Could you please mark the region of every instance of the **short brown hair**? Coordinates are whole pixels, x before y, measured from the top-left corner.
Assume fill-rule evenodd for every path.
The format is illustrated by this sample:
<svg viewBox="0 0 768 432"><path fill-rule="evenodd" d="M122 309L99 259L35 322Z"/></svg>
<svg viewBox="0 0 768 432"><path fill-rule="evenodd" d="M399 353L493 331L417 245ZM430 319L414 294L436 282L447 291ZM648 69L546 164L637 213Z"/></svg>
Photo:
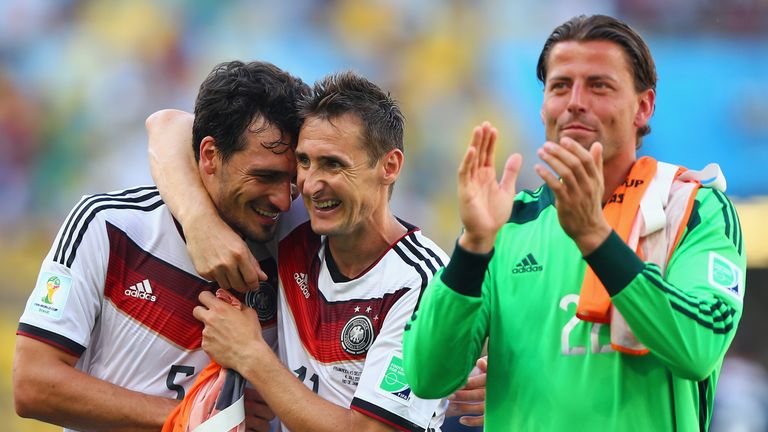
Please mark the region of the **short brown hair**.
<svg viewBox="0 0 768 432"><path fill-rule="evenodd" d="M639 93L649 89L655 90L657 79L655 64L649 48L640 35L625 23L613 17L602 15L581 15L572 18L554 29L546 41L538 59L537 70L537 77L542 83L546 83L549 53L555 44L566 41L610 41L619 45L624 51L630 64L633 77L635 91ZM637 129L638 145L640 138L650 133L650 126L646 125Z"/></svg>

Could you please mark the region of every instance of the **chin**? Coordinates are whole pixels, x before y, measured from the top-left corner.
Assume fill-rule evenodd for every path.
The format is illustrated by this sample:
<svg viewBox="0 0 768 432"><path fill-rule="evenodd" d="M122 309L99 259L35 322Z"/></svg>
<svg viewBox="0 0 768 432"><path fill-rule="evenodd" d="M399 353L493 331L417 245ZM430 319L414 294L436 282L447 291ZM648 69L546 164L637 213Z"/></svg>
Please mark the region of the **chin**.
<svg viewBox="0 0 768 432"><path fill-rule="evenodd" d="M274 236L276 230L274 225L270 227L263 227L252 229L248 229L246 233L247 238L251 241L259 243L263 243L272 240Z"/></svg>

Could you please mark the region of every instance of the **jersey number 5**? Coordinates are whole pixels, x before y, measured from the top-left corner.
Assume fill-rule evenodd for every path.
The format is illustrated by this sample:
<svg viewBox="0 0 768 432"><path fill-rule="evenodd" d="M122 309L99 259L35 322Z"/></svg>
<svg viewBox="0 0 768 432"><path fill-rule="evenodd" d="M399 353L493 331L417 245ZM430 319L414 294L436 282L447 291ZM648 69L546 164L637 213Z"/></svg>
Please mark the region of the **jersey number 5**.
<svg viewBox="0 0 768 432"><path fill-rule="evenodd" d="M174 382L177 374L184 374L185 376L189 376L194 374L194 366L178 365L172 365L168 374L166 378L166 385L168 389L177 392L176 400L182 400L185 395L185 390L183 386Z"/></svg>

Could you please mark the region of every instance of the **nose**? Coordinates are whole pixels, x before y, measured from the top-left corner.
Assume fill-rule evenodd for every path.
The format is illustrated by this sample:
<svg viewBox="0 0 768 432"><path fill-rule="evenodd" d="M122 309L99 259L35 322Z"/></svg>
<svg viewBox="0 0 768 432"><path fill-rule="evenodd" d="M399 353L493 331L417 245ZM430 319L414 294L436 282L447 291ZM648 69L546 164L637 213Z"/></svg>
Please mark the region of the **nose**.
<svg viewBox="0 0 768 432"><path fill-rule="evenodd" d="M278 208L279 212L286 212L289 210L292 199L291 190L291 181L286 181L277 183L272 189L270 196L270 200L271 204Z"/></svg>
<svg viewBox="0 0 768 432"><path fill-rule="evenodd" d="M297 187L304 197L311 197L317 193L322 189L323 182L322 177L322 173L313 166L305 168L299 168L297 175Z"/></svg>
<svg viewBox="0 0 768 432"><path fill-rule="evenodd" d="M583 84L577 82L573 84L571 90L567 108L570 113L578 113L586 111L585 100L585 96L584 92L585 88Z"/></svg>

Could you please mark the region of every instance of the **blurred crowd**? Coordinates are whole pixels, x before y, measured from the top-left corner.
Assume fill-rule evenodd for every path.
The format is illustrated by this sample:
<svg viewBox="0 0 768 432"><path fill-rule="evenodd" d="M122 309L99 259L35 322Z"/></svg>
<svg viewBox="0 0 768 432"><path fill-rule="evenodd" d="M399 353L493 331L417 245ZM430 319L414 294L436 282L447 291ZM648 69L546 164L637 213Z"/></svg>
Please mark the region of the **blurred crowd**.
<svg viewBox="0 0 768 432"><path fill-rule="evenodd" d="M0 5L0 269L6 286L0 301L10 321L16 320L55 231L79 196L151 182L147 166L144 118L160 108L192 109L198 85L216 63L233 59L270 61L311 83L328 72L352 68L373 79L400 100L406 117L406 168L392 206L450 252L458 227L454 197L455 170L471 127L485 118L499 126L505 152L520 151L530 162L544 137L539 118L541 86L535 79L535 64L543 41L554 26L578 13L606 13L626 19L649 40L661 75L653 132L645 142L645 151L659 158L699 167L710 161L720 161L731 184L730 196L746 198L768 194L768 82L764 79L768 64L768 1L764 0L450 0L300 0L285 2L258 0L3 0ZM536 187L538 179L530 168L523 171L521 187Z"/></svg>

